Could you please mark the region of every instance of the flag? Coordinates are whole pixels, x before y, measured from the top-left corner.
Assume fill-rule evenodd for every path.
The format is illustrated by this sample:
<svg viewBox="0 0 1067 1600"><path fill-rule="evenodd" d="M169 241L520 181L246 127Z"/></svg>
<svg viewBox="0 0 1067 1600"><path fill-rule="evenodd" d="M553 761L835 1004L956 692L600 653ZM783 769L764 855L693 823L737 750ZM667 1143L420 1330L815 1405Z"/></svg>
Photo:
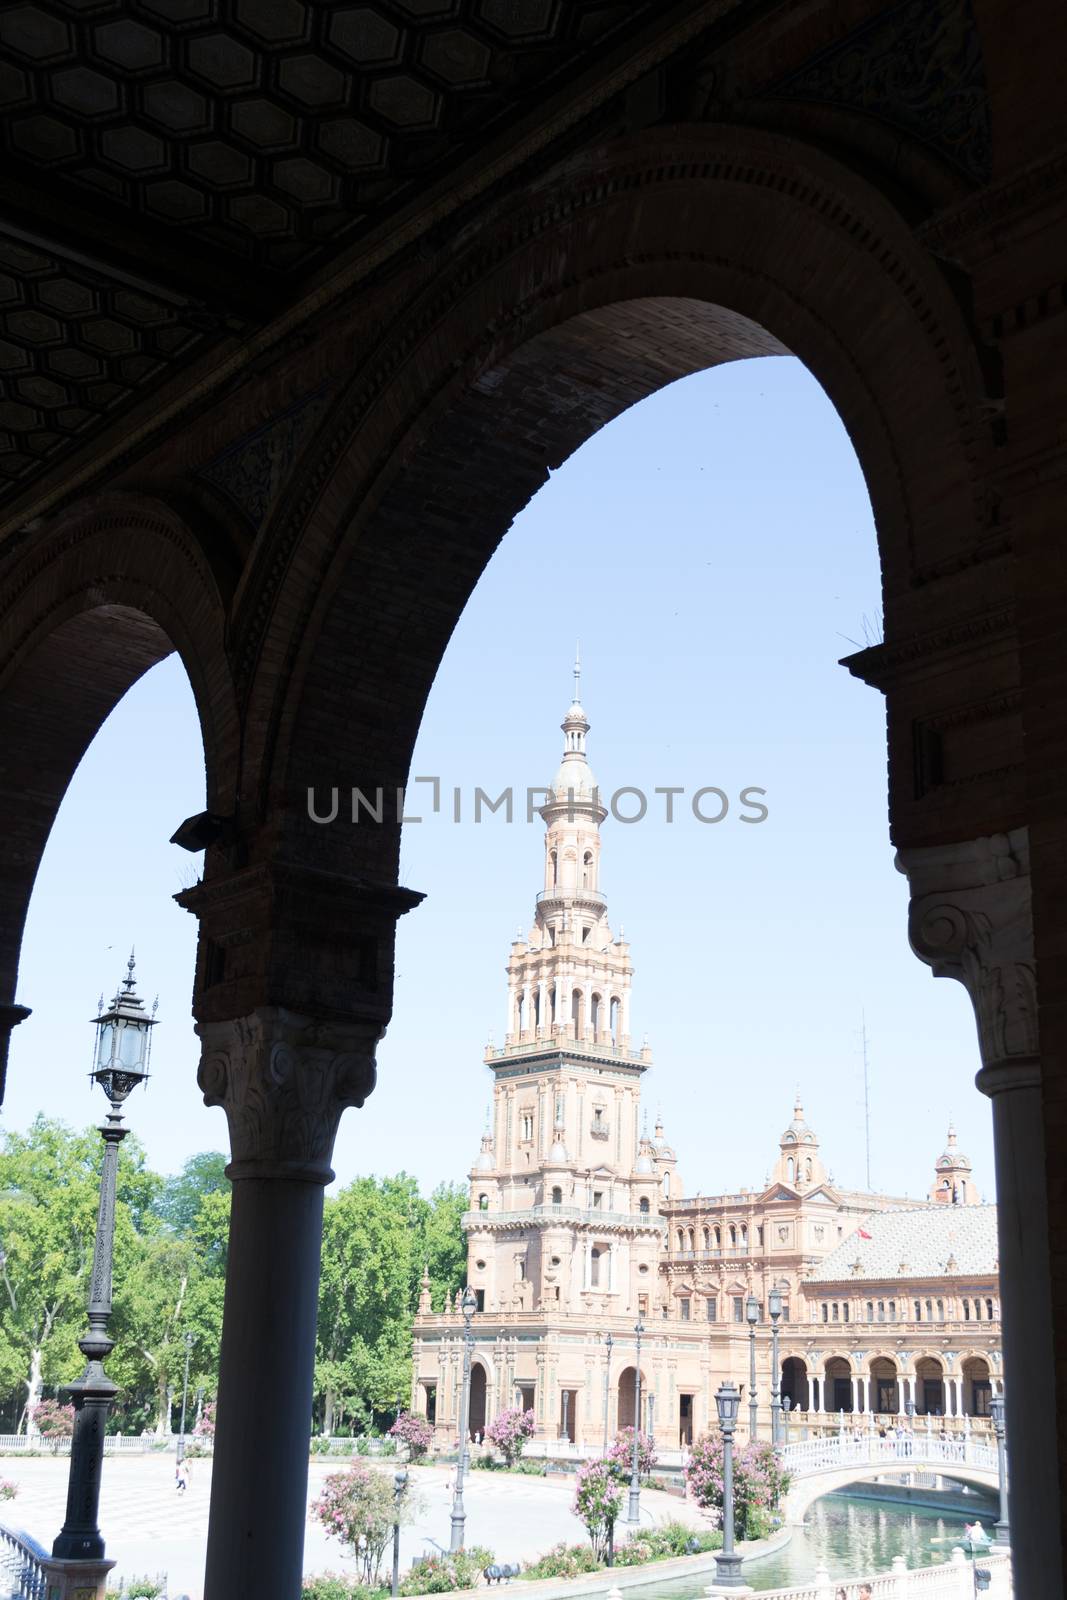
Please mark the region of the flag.
<svg viewBox="0 0 1067 1600"><path fill-rule="evenodd" d="M871 1240L873 1236L862 1228L858 1229L859 1237L866 1240Z"/></svg>

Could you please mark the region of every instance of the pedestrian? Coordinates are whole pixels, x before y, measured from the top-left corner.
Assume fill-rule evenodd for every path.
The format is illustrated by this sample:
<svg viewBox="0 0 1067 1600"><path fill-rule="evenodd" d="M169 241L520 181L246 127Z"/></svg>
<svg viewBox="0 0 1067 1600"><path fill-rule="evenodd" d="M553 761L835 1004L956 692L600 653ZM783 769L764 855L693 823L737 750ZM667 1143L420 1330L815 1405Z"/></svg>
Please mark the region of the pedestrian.
<svg viewBox="0 0 1067 1600"><path fill-rule="evenodd" d="M175 1471L175 1483L176 1489L179 1495L184 1495L187 1487L188 1479L188 1471L184 1459L177 1463Z"/></svg>
<svg viewBox="0 0 1067 1600"><path fill-rule="evenodd" d="M872 1592L870 1584L865 1583L860 1586L856 1600L872 1600Z"/></svg>

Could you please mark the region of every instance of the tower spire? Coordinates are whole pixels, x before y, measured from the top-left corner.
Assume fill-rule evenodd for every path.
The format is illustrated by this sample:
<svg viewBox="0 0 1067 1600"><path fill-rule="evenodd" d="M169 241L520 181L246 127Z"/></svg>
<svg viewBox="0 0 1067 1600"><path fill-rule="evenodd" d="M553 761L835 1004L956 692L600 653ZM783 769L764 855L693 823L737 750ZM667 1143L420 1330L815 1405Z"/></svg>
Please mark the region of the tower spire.
<svg viewBox="0 0 1067 1600"><path fill-rule="evenodd" d="M575 704L580 704L581 699L580 686L581 671L580 654L580 641L576 641L576 647L574 667L573 671L574 675L574 689L573 700Z"/></svg>

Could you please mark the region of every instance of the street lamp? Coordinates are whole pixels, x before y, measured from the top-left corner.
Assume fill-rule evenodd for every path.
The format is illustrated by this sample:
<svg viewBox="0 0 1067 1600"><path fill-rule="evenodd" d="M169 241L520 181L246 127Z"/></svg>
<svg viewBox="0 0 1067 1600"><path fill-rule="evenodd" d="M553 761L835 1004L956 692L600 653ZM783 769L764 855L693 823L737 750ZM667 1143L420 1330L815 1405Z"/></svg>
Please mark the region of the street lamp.
<svg viewBox="0 0 1067 1600"><path fill-rule="evenodd" d="M1003 1395L997 1394L990 1397L990 1412L996 1436L999 1498L999 1514L994 1529L994 1545L1007 1547L1010 1542L1010 1534L1005 1444L1005 1404Z"/></svg>
<svg viewBox="0 0 1067 1600"><path fill-rule="evenodd" d="M636 1344L636 1360L634 1394L633 1439L632 1464L627 1519L629 1523L636 1525L640 1519L639 1441L640 1437L641 1405L641 1341L644 1330L643 1322L639 1319L635 1326Z"/></svg>
<svg viewBox="0 0 1067 1600"><path fill-rule="evenodd" d="M781 1443L786 1446L789 1441L789 1415L792 1403L789 1395L782 1397L781 1428Z"/></svg>
<svg viewBox="0 0 1067 1600"><path fill-rule="evenodd" d="M394 1507L391 1594L395 1598L399 1592L400 1517L401 1513L401 1502L408 1479L407 1469L400 1468L394 1474Z"/></svg>
<svg viewBox="0 0 1067 1600"><path fill-rule="evenodd" d="M746 1303L746 1317L749 1327L750 1359L749 1408L749 1434L751 1441L757 1438L757 1409L758 1403L756 1377L756 1326L759 1320L759 1305L754 1295L749 1293Z"/></svg>
<svg viewBox="0 0 1067 1600"><path fill-rule="evenodd" d="M190 1330L184 1334L185 1355L180 1430L177 1451L177 1462L179 1465L184 1458L185 1450L186 1411L191 1351L194 1343L194 1335Z"/></svg>
<svg viewBox="0 0 1067 1600"><path fill-rule="evenodd" d="M88 1305L88 1329L78 1344L88 1363L81 1377L63 1388L74 1404L75 1416L71 1445L66 1517L52 1550L53 1558L102 1560L105 1548L98 1521L105 1424L117 1387L106 1375L102 1364L114 1345L107 1332L112 1308L112 1266L118 1149L128 1130L122 1126L122 1105L132 1090L149 1076L150 1035L157 1018L147 1014L134 986L134 957L131 952L125 980L105 1013L102 1005L93 1023L98 1031L91 1078L102 1086L110 1104L106 1123L100 1130L105 1145Z"/></svg>
<svg viewBox="0 0 1067 1600"><path fill-rule="evenodd" d="M771 1440L773 1447L781 1443L781 1414L779 1358L779 1320L782 1314L782 1294L776 1285L768 1293L768 1307L772 1325L771 1417Z"/></svg>
<svg viewBox="0 0 1067 1600"><path fill-rule="evenodd" d="M735 1526L733 1472L733 1441L740 1401L740 1392L732 1382L723 1382L715 1396L719 1422L723 1438L723 1545L715 1555L717 1584L722 1587L740 1587L743 1583L740 1556L735 1552L734 1543Z"/></svg>
<svg viewBox="0 0 1067 1600"><path fill-rule="evenodd" d="M464 1320L464 1351L459 1448L451 1520L450 1553L462 1550L464 1544L465 1512L463 1497L463 1484L468 1457L471 1367L473 1343L471 1320L477 1305L476 1293L468 1286L463 1292L461 1307Z"/></svg>
<svg viewBox="0 0 1067 1600"><path fill-rule="evenodd" d="M603 1426L603 1453L606 1457L608 1447L609 1415L610 1373L613 1347L614 1341L613 1336L609 1330L604 1340L606 1355L604 1377Z"/></svg>

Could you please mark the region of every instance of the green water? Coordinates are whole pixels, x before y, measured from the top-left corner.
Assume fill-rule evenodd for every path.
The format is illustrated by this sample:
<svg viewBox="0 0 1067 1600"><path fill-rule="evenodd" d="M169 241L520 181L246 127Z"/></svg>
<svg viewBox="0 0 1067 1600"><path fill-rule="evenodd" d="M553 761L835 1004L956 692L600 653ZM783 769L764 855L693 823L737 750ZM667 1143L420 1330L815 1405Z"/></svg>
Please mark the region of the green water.
<svg viewBox="0 0 1067 1600"><path fill-rule="evenodd" d="M811 1582L817 1566L824 1563L833 1579L846 1580L889 1570L894 1556L903 1555L909 1567L932 1565L948 1560L953 1545L961 1539L965 1517L962 1513L944 1513L923 1508L902 1508L898 1504L834 1495L818 1500L807 1515L802 1529L795 1529L788 1545L778 1552L744 1565L744 1581L758 1591ZM701 1595L711 1578L705 1575L640 1588L640 1600L686 1600ZM985 1501L977 1508L985 1526L991 1531L995 1508L987 1517Z"/></svg>

